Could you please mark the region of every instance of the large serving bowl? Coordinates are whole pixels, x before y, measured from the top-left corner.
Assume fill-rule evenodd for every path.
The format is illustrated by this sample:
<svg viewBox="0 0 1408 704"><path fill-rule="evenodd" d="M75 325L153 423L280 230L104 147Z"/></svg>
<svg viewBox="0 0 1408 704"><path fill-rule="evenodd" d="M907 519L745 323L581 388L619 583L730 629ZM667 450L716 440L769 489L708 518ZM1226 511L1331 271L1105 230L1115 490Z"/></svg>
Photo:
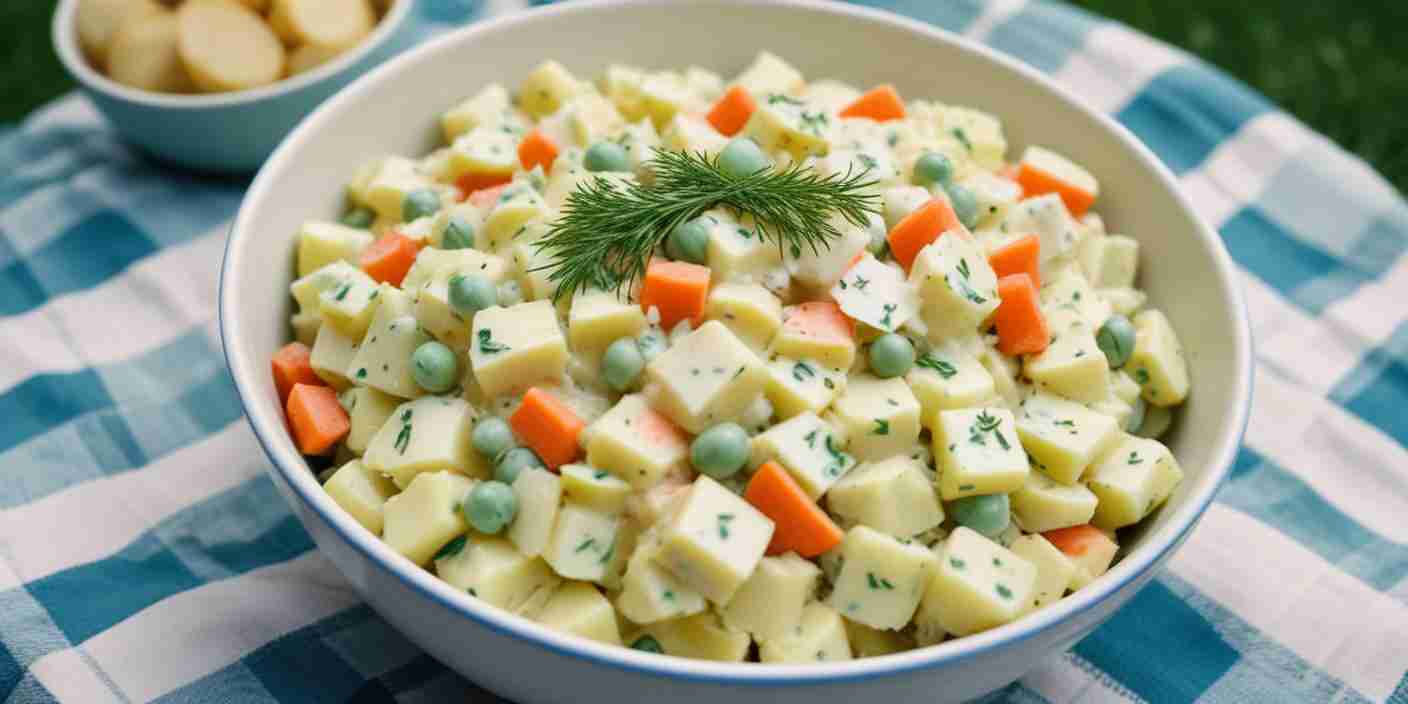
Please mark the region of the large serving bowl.
<svg viewBox="0 0 1408 704"><path fill-rule="evenodd" d="M122 137L146 152L166 162L202 171L235 173L255 171L292 129L325 99L411 44L415 35L414 0L400 0L393 4L371 34L336 58L307 72L259 88L227 93L189 95L156 93L120 84L97 71L84 57L78 42L75 17L79 0L58 0L51 28L54 50L69 73Z"/></svg>
<svg viewBox="0 0 1408 704"><path fill-rule="evenodd" d="M706 0L697 2L617 1L572 3L485 22L410 51L356 82L308 117L269 159L250 189L230 235L221 284L220 315L226 355L252 427L272 460L272 476L319 547L381 616L438 659L488 689L522 701L685 701L693 702L944 701L967 699L1010 682L1089 633L1138 591L1190 532L1229 470L1245 424L1250 394L1250 341L1246 315L1229 256L1215 233L1196 217L1168 171L1133 135L1027 67L935 28L872 10L800 0ZM1058 148L1092 170L1103 181L1099 208L1112 230L1135 236L1143 246L1141 284L1180 332L1192 371L1193 391L1168 440L1188 476L1165 508L1136 532L1123 536L1123 558L1109 573L1067 598L1003 628L911 652L843 663L787 666L704 662L647 654L555 632L463 594L391 550L344 512L327 496L288 436L269 371L269 356L287 341L295 231L305 219L335 217L343 203L345 181L358 165L377 154L422 154L437 145L439 113L491 80L512 85L547 56L560 59L580 75L593 76L614 60L658 68L698 64L727 74L739 70L761 48L793 61L807 76L836 78L862 86L891 81L908 97L930 97L989 110L1002 118L1014 152L1033 142Z"/></svg>

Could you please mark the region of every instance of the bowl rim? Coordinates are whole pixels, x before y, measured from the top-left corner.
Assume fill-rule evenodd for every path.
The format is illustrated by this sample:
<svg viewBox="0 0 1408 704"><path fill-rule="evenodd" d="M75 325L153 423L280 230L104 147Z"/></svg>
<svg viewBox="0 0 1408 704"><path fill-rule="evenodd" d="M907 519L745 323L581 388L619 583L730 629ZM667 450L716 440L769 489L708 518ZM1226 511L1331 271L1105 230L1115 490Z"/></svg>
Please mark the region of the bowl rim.
<svg viewBox="0 0 1408 704"><path fill-rule="evenodd" d="M270 84L245 90L217 93L175 94L154 92L123 85L106 76L91 65L79 45L76 26L76 12L79 0L59 0L51 19L51 41L60 61L71 76L83 86L112 98L159 108L189 110L239 106L294 93L342 72L359 62L378 47L389 41L399 28L410 18L417 0L395 0L370 34L353 47L327 62L301 74L280 79Z"/></svg>
<svg viewBox="0 0 1408 704"><path fill-rule="evenodd" d="M581 0L481 20L411 49L362 76L311 113L283 141L256 176L231 227L220 275L218 314L222 348L253 433L283 479L303 503L368 562L433 602L497 633L510 635L559 655L651 676L733 686L799 686L860 681L956 664L1032 638L1101 605L1160 565L1196 525L1230 472L1248 423L1252 390L1252 339L1248 313L1234 264L1219 236L1195 211L1166 166L1123 125L1080 101L1073 93L1031 67L990 48L933 25L878 9L816 0L711 0L716 4L737 8L769 6L841 15L856 21L885 24L973 54L1015 73L1108 130L1149 170L1196 225L1194 231L1211 253L1216 276L1225 284L1233 324L1232 401L1230 421L1218 438L1205 475L1165 524L1144 539L1149 541L1083 589L1042 610L986 632L896 654L836 663L798 664L723 663L644 653L560 632L467 596L395 552L333 503L287 439L280 447L270 440L286 433L282 419L251 410L246 400L260 394L255 375L268 371L266 362L246 359L231 341L241 336L233 273L245 267L246 251L236 246L253 215L248 206L274 187L274 174L284 169L302 142L319 132L319 123L404 63L452 44L470 45L473 36L506 30L542 17L698 0Z"/></svg>

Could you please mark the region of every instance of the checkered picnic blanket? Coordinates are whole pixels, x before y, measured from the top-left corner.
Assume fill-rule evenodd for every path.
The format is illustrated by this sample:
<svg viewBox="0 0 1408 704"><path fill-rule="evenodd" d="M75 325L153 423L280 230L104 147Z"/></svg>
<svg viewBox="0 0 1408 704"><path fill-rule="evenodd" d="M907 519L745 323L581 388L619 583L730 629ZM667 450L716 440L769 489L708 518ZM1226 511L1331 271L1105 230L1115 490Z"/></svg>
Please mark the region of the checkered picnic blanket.
<svg viewBox="0 0 1408 704"><path fill-rule="evenodd" d="M218 346L214 298L225 233L248 181L197 177L160 168L124 147L83 98L70 95L0 136L0 701L83 701L253 702L495 700L416 649L368 609L316 550L264 473L266 460L245 422ZM1229 483L1169 568L1096 633L990 699L1005 701L1408 701L1408 339L1408 205L1372 171L1253 92L1196 59L1121 26L1044 0L869 0L986 43L1044 70L1132 129L1170 166L1204 217L1218 228L1240 267L1257 339L1256 400L1246 442ZM522 0L425 0L419 10L433 31L524 5Z"/></svg>

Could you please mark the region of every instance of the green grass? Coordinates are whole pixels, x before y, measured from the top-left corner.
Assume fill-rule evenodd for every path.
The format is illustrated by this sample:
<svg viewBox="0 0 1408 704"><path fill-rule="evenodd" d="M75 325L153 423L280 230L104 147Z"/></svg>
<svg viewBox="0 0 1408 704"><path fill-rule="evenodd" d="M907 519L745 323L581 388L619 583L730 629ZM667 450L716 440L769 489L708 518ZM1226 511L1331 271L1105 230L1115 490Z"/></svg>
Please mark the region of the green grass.
<svg viewBox="0 0 1408 704"><path fill-rule="evenodd" d="M1192 0L1183 3L1166 0L1071 0L1074 4L1118 20L1191 51L1250 84L1303 121L1374 164L1401 192L1408 191L1408 84L1408 53L1398 36L1408 24L1408 4L1392 0L1356 0L1352 2L1293 2L1289 0ZM48 27L53 2L20 0L0 3L0 65L0 101L0 123L17 121L33 108L71 88L71 83L50 49Z"/></svg>

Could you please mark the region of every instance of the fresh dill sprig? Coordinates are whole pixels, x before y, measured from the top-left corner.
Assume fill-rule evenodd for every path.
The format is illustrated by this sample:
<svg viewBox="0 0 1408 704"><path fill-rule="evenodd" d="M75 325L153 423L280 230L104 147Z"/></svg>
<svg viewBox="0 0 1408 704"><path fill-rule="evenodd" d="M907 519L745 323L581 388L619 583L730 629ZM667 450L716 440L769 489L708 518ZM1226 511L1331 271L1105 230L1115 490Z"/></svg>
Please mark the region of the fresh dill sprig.
<svg viewBox="0 0 1408 704"><path fill-rule="evenodd" d="M588 179L567 197L558 219L534 246L551 257L540 269L550 270L549 281L556 284L554 300L590 286L612 291L643 277L652 254L674 228L718 205L755 217L761 237L796 252L806 247L816 254L841 235L831 220L834 214L861 228L868 224L867 214L878 212L878 197L869 191L876 182L865 173L823 176L798 162L782 170L769 168L738 178L721 171L717 159L698 153L659 151L647 166L655 174L651 186L599 178Z"/></svg>

